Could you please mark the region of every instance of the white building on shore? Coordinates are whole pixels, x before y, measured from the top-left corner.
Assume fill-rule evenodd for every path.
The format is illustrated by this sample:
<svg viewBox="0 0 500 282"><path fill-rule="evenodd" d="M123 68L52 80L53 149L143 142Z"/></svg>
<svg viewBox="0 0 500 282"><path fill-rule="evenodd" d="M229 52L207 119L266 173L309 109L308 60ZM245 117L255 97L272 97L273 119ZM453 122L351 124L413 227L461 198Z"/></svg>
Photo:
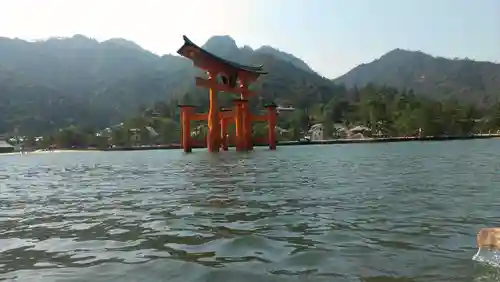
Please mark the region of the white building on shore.
<svg viewBox="0 0 500 282"><path fill-rule="evenodd" d="M10 153L15 151L15 147L11 145L5 141L4 142L3 137L0 141L0 153Z"/></svg>

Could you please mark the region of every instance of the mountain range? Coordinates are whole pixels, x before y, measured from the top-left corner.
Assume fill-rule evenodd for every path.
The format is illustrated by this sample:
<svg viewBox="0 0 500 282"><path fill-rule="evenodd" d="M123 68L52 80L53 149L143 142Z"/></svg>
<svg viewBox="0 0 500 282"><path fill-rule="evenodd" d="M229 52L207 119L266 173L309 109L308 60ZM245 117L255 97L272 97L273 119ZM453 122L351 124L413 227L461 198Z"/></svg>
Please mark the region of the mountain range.
<svg viewBox="0 0 500 282"><path fill-rule="evenodd" d="M500 97L500 65L492 62L483 62L466 59L449 59L441 57L434 57L419 51L412 51L396 49L387 53L370 63L360 65L333 81L337 83L341 83L349 87L355 86L362 87L369 83L382 84L398 88L412 89L419 94L438 99L446 99L453 98L464 102L484 104L486 105Z"/></svg>
<svg viewBox="0 0 500 282"><path fill-rule="evenodd" d="M10 133L16 130L26 134L42 134L67 126L76 124L88 128L102 128L121 121L158 101L183 98L187 92L201 101L208 98L206 91L195 87L194 76L198 72L187 59L173 55L158 56L142 48L133 42L118 38L100 42L82 35L76 35L70 38L54 38L42 41L30 42L20 39L0 38L0 132ZM327 103L332 97L349 95L348 88L359 87L372 83L414 90L418 94L438 99L455 98L460 101L481 104L490 103L500 98L500 64L464 60L437 58L420 52L397 49L389 52L373 62L358 66L339 78L333 79L322 77L303 61L292 55L269 46L253 49L247 46L238 47L234 39L228 36L213 36L202 47L219 56L245 64L262 64L269 74L261 77L253 86L258 92L260 101L272 101L301 108L307 108L319 103Z"/></svg>

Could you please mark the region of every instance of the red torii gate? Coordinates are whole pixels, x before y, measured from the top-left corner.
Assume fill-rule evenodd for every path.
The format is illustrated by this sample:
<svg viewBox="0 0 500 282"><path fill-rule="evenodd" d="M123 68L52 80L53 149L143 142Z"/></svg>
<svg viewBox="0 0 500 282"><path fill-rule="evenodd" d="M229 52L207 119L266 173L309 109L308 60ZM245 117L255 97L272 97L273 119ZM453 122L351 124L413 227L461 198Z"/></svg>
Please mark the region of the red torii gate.
<svg viewBox="0 0 500 282"><path fill-rule="evenodd" d="M274 104L266 106L267 115L251 115L248 106L248 98L256 94L247 88L253 82L262 74L268 74L259 66L246 66L223 59L199 47L183 35L184 45L178 50L178 54L191 60L195 66L206 71L208 75L208 80L196 76L196 86L209 88L209 109L208 114L193 113L194 105L179 105L181 112L181 144L184 152L191 152L193 145L191 138L191 121L200 120L207 120L208 126L208 133L206 143L209 152L218 152L221 147L227 151L229 146L227 132L227 127L231 122L235 122L235 146L237 151L248 151L253 149L254 144L252 136L252 121L268 121L268 133L267 142L271 150L276 150L276 139L275 132L277 112ZM240 93L240 99L235 99L233 109L221 111L218 106L216 96L218 91ZM217 76L221 76L222 84L217 81Z"/></svg>

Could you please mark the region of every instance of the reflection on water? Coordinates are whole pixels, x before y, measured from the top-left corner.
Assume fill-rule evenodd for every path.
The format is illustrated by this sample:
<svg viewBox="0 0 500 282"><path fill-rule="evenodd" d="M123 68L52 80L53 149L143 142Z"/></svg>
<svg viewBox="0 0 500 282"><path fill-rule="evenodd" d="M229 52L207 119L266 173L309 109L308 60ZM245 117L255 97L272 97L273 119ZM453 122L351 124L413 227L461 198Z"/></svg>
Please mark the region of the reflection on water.
<svg viewBox="0 0 500 282"><path fill-rule="evenodd" d="M284 147L275 152L259 149L251 153L224 152L216 156L199 150L187 156L178 151L118 152L98 152L0 156L0 280L35 281L376 281L494 281L500 276L498 270L473 262L475 234L480 227L500 225L498 206L500 175L496 173L499 163L500 142L495 140L472 141Z"/></svg>

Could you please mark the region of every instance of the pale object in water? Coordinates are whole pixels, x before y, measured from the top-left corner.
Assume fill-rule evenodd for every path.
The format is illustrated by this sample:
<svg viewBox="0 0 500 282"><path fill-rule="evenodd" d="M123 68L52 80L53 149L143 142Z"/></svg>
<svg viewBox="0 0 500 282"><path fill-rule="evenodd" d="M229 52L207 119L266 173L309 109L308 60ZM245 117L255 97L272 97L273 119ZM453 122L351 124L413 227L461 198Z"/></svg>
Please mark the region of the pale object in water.
<svg viewBox="0 0 500 282"><path fill-rule="evenodd" d="M478 233L476 239L478 248L486 248L500 250L500 228L482 228Z"/></svg>
<svg viewBox="0 0 500 282"><path fill-rule="evenodd" d="M500 267L500 228L483 228L478 232L476 240L478 249L477 253L473 256L473 260L480 262L484 262L497 267Z"/></svg>

